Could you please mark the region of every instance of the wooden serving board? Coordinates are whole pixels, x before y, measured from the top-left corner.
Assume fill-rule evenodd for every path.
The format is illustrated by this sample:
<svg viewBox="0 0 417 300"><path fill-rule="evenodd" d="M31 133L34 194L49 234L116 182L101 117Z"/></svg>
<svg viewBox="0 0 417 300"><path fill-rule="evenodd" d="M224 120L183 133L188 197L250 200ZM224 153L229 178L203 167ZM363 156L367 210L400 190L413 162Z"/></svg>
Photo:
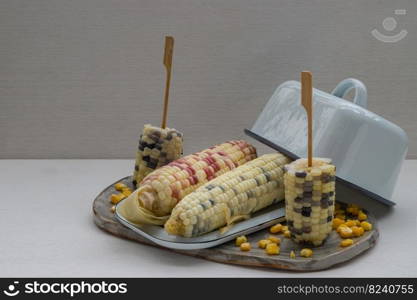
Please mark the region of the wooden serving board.
<svg viewBox="0 0 417 300"><path fill-rule="evenodd" d="M354 244L349 247L343 248L339 246L341 239L334 230L322 246L312 248L315 254L310 258L304 258L299 256L300 250L306 246L298 245L291 240L282 236L282 233L276 236L281 238L280 254L271 256L266 254L264 250L257 247L257 242L269 236L270 234L267 229L262 230L251 234L247 237L252 246L252 250L248 252L242 252L239 248L235 246L233 241L212 248L196 250L177 250L164 248L177 253L202 258L216 262L248 266L281 269L299 271L315 271L329 268L337 264L348 261L374 246L379 236L376 224L376 219L371 213L367 212L369 222L373 223L373 230L365 233L362 237L354 239ZM117 193L112 184L100 193L93 202L94 223L101 229L116 236L152 246L162 248L119 223L115 217L111 210L112 204L109 199L112 193ZM123 182L131 187L131 177L126 177L116 182ZM293 249L296 253L297 257L292 259L288 256Z"/></svg>

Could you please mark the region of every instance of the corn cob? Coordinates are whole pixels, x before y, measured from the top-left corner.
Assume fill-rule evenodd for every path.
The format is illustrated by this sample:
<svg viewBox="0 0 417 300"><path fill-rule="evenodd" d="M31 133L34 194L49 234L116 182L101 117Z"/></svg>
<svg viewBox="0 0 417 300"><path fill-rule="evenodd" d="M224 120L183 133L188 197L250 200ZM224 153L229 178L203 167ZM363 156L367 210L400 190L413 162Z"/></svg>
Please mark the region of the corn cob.
<svg viewBox="0 0 417 300"><path fill-rule="evenodd" d="M291 161L280 153L278 153L264 155L216 178L202 186L194 192L185 197L174 209L169 219L165 225L165 230L170 234L178 235L186 237L193 237L203 234L232 223L236 220L255 212L280 200L284 199L283 172L283 166Z"/></svg>
<svg viewBox="0 0 417 300"><path fill-rule="evenodd" d="M251 145L244 141L230 141L194 154L186 156L154 171L144 178L139 187L126 201L122 203L121 211L123 215L133 223L147 223L163 225L174 207L179 201L205 183L255 158L256 158L256 149Z"/></svg>
<svg viewBox="0 0 417 300"><path fill-rule="evenodd" d="M314 158L312 167L307 167L307 159L299 159L284 167L286 171L284 178L286 209L286 217L290 232L293 238L296 242L305 242L310 243L316 246L321 245L331 231L334 212L335 196L335 167L329 159Z"/></svg>
<svg viewBox="0 0 417 300"><path fill-rule="evenodd" d="M141 182L143 178L154 170L171 162L179 158L182 154L182 142L183 144L182 134L174 129L166 128L164 129L147 124L146 124L140 137L138 149L136 157L135 166L133 177L133 185L137 188L137 184Z"/></svg>

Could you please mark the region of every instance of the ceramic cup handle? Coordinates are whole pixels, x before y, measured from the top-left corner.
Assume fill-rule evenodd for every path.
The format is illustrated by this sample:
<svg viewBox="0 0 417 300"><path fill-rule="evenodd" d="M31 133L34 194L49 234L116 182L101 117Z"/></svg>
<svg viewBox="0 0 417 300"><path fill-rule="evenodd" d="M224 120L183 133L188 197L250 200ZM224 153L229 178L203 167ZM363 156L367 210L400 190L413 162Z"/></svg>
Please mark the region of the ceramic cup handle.
<svg viewBox="0 0 417 300"><path fill-rule="evenodd" d="M355 89L355 95L353 100L353 104L354 103L364 108L367 108L367 90L365 85L360 81L356 79L352 78L347 78L339 83L336 87L332 92L333 95L342 98L352 89Z"/></svg>

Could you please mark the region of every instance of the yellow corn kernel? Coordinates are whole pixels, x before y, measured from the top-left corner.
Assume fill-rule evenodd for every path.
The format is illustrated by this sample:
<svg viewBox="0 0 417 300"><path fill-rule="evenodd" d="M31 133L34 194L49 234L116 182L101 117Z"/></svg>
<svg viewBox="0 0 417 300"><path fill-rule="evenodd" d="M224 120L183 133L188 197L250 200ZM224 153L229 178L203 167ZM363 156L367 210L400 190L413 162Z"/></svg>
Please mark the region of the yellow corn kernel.
<svg viewBox="0 0 417 300"><path fill-rule="evenodd" d="M306 257L307 258L312 256L313 255L313 251L312 250L308 248L305 248L300 251L300 255L303 257Z"/></svg>
<svg viewBox="0 0 417 300"><path fill-rule="evenodd" d="M272 242L271 241L266 239L262 239L264 240L260 240L258 243L258 247L264 249L265 249L268 244Z"/></svg>
<svg viewBox="0 0 417 300"><path fill-rule="evenodd" d="M288 227L289 226L282 226L282 231L284 234L286 230L287 232L289 230Z"/></svg>
<svg viewBox="0 0 417 300"><path fill-rule="evenodd" d="M335 215L345 215L345 210L341 209L336 209L335 211Z"/></svg>
<svg viewBox="0 0 417 300"><path fill-rule="evenodd" d="M356 225L356 221L354 220L349 220L344 223L344 224L349 227L352 227Z"/></svg>
<svg viewBox="0 0 417 300"><path fill-rule="evenodd" d="M333 229L337 229L340 225L344 223L344 220L343 220L339 218L334 218L333 221L332 225Z"/></svg>
<svg viewBox="0 0 417 300"><path fill-rule="evenodd" d="M126 197L125 195L120 193L121 194L112 194L111 197L111 203L116 204L118 203Z"/></svg>
<svg viewBox="0 0 417 300"><path fill-rule="evenodd" d="M347 212L353 215L358 215L358 214L360 210L359 206L354 204L349 204L347 208L346 209Z"/></svg>
<svg viewBox="0 0 417 300"><path fill-rule="evenodd" d="M123 183L119 182L115 184L114 187L117 191L122 191L122 189L128 187Z"/></svg>
<svg viewBox="0 0 417 300"><path fill-rule="evenodd" d="M243 251L249 251L251 250L251 246L250 243L246 242L245 242L241 244L240 245L240 250Z"/></svg>
<svg viewBox="0 0 417 300"><path fill-rule="evenodd" d="M280 233L282 230L282 226L283 228L282 224L278 223L279 224L274 225L270 228L270 232L273 233Z"/></svg>
<svg viewBox="0 0 417 300"><path fill-rule="evenodd" d="M278 245L280 245L281 241L281 239L274 236L269 236L268 239L270 242L275 243Z"/></svg>
<svg viewBox="0 0 417 300"><path fill-rule="evenodd" d="M284 237L289 238L291 237L291 232L288 230L284 232Z"/></svg>
<svg viewBox="0 0 417 300"><path fill-rule="evenodd" d="M291 259L295 259L296 257L296 255L293 249L290 253L290 257Z"/></svg>
<svg viewBox="0 0 417 300"><path fill-rule="evenodd" d="M372 230L372 224L366 221L362 221L361 223L361 227L366 231L368 231Z"/></svg>
<svg viewBox="0 0 417 300"><path fill-rule="evenodd" d="M122 194L124 194L127 198L131 193L132 195L132 190L129 188L127 187L122 189Z"/></svg>
<svg viewBox="0 0 417 300"><path fill-rule="evenodd" d="M353 235L353 236L358 237L362 236L364 233L364 228L358 226L354 226L350 229L352 229Z"/></svg>
<svg viewBox="0 0 417 300"><path fill-rule="evenodd" d="M342 238L348 238L352 237L353 233L352 229L349 227L346 226L342 227L338 227L342 229L340 231L339 234Z"/></svg>
<svg viewBox="0 0 417 300"><path fill-rule="evenodd" d="M360 211L358 215L358 220L361 221L365 221L367 218L367 214L366 214L362 211Z"/></svg>
<svg viewBox="0 0 417 300"><path fill-rule="evenodd" d="M336 218L340 219L344 221L346 220L346 216L345 215L337 214L336 213L335 218Z"/></svg>
<svg viewBox="0 0 417 300"><path fill-rule="evenodd" d="M238 246L242 246L240 245L247 242L247 240L246 236L240 236L236 238L235 245Z"/></svg>
<svg viewBox="0 0 417 300"><path fill-rule="evenodd" d="M353 244L353 240L351 239L345 239L341 241L340 244L341 247L347 247L352 245Z"/></svg>
<svg viewBox="0 0 417 300"><path fill-rule="evenodd" d="M346 228L350 228L348 226L343 223L344 224L339 225L336 230L339 234L342 229L348 227Z"/></svg>
<svg viewBox="0 0 417 300"><path fill-rule="evenodd" d="M278 245L275 243L268 243L266 247L266 253L269 255L278 255L280 253L280 249Z"/></svg>

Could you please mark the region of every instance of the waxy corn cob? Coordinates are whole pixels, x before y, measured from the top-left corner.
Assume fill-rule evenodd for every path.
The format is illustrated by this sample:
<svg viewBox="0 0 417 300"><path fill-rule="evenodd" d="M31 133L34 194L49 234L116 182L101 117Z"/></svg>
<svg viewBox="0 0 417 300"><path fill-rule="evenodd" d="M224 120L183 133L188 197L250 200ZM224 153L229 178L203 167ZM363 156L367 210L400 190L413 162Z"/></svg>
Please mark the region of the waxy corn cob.
<svg viewBox="0 0 417 300"><path fill-rule="evenodd" d="M278 201L284 199L283 172L283 166L291 161L288 158L279 153L270 154L264 155L241 166L220 176L205 184L192 193L185 197L173 210L170 218L165 225L166 231L170 234L178 235L186 237L192 237L200 235L230 224L239 217L248 216L252 213L257 211Z"/></svg>
<svg viewBox="0 0 417 300"><path fill-rule="evenodd" d="M230 141L194 154L186 156L158 169L151 173L143 179L138 189L123 203L122 210L122 214L133 223L148 223L161 225L165 223L174 207L179 201L202 185L215 178L255 158L256 158L256 149L251 145L244 141Z"/></svg>
<svg viewBox="0 0 417 300"><path fill-rule="evenodd" d="M307 159L299 159L285 166L285 174L284 179L285 189L286 217L288 226L294 240L298 242L305 242L310 243L316 246L321 245L331 231L334 212L335 196L335 173L336 169L329 159L313 158L312 168L307 166Z"/></svg>
<svg viewBox="0 0 417 300"><path fill-rule="evenodd" d="M182 134L174 129L166 128L164 129L147 124L146 124L141 135L137 152L134 172L133 177L133 183L135 187L143 180L143 178L156 169L169 163L181 157L182 154L183 142Z"/></svg>

